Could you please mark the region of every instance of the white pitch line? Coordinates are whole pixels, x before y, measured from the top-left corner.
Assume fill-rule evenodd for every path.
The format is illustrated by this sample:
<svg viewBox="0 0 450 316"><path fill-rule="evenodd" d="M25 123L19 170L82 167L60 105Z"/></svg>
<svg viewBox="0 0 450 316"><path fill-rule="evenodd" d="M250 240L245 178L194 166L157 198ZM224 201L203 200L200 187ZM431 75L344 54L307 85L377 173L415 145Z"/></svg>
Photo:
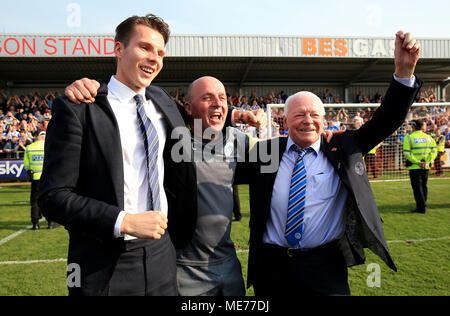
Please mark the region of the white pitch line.
<svg viewBox="0 0 450 316"><path fill-rule="evenodd" d="M374 183L391 182L408 182L411 180L408 178L404 179L400 179L386 180L369 180L370 183ZM428 181L441 180L449 180L450 178L446 178L448 177L444 178L429 178Z"/></svg>
<svg viewBox="0 0 450 316"><path fill-rule="evenodd" d="M0 265L11 265L26 264L45 263L49 263L62 262L67 261L67 258L60 258L58 259L42 260L20 261L6 261L0 262ZM422 239L412 240L393 240L387 241L388 244L395 243L415 243L433 241L439 241L446 240L450 239L450 236L445 236L447 237L435 238ZM250 250L237 250L236 253L245 253L249 251Z"/></svg>
<svg viewBox="0 0 450 316"><path fill-rule="evenodd" d="M14 238L18 236L24 232L31 229L32 227L31 225L18 231L5 238L1 240L0 241L0 246L4 244Z"/></svg>
<svg viewBox="0 0 450 316"><path fill-rule="evenodd" d="M4 244L9 241L18 236L24 232L30 230L34 226L30 225L16 232L5 238L1 240L0 241L0 246ZM41 222L45 219L42 219L38 221Z"/></svg>
<svg viewBox="0 0 450 316"><path fill-rule="evenodd" d="M446 236L448 237L436 238L421 239L415 240L395 240L387 241L388 244L395 243L416 243L420 242L435 241L439 241L446 240L450 239L450 236Z"/></svg>
<svg viewBox="0 0 450 316"><path fill-rule="evenodd" d="M68 261L67 260L66 258L58 258L60 259L44 260L40 260L22 261L8 261L0 262L0 265L11 265L26 264L45 263L64 262Z"/></svg>

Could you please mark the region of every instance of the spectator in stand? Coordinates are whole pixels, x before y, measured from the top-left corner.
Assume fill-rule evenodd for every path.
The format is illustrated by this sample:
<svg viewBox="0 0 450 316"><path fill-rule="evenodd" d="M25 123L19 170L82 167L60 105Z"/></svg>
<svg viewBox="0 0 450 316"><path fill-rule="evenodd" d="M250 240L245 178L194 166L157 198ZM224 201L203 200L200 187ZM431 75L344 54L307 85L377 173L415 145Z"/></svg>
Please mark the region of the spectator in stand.
<svg viewBox="0 0 450 316"><path fill-rule="evenodd" d="M434 161L435 176L441 176L444 174L442 166L441 157L444 155L445 151L445 136L438 131L440 131L440 127L436 125L435 124L434 129L434 130L431 134L431 135L434 139L436 143L437 149L437 155L435 160Z"/></svg>
<svg viewBox="0 0 450 316"><path fill-rule="evenodd" d="M358 120L360 124L360 126L363 125L364 121L364 120L361 116L361 114L360 111L356 112L355 117L353 119L353 124L355 120Z"/></svg>
<svg viewBox="0 0 450 316"><path fill-rule="evenodd" d="M20 133L20 137L18 141L18 146L16 151L19 152L25 152L27 146L32 143L32 140L29 139L25 130L21 130Z"/></svg>
<svg viewBox="0 0 450 316"><path fill-rule="evenodd" d="M13 114L13 112L9 111L6 113L5 120L5 124L8 126L13 125L17 120Z"/></svg>
<svg viewBox="0 0 450 316"><path fill-rule="evenodd" d="M360 92L356 95L355 102L356 103L363 103L364 101L364 96L362 91L358 91Z"/></svg>
<svg viewBox="0 0 450 316"><path fill-rule="evenodd" d="M327 123L326 131L327 130L329 130L334 132L335 131L339 131L339 128L335 125L334 124L332 121L328 120Z"/></svg>
<svg viewBox="0 0 450 316"><path fill-rule="evenodd" d="M337 121L342 122L347 122L349 116L347 110L344 108L340 108L338 111L336 118Z"/></svg>
<svg viewBox="0 0 450 316"><path fill-rule="evenodd" d="M282 101L283 105L284 104L288 98L289 96L288 94L283 91L280 92Z"/></svg>
<svg viewBox="0 0 450 316"><path fill-rule="evenodd" d="M13 158L15 157L14 152L15 154L18 150L19 146L19 137L15 136L12 136L11 139L8 140L3 148L3 152L8 154L6 158Z"/></svg>
<svg viewBox="0 0 450 316"><path fill-rule="evenodd" d="M445 148L450 148L450 129L448 126L445 130L444 135L445 133Z"/></svg>
<svg viewBox="0 0 450 316"><path fill-rule="evenodd" d="M260 107L261 108L265 110L266 110L266 107L267 103L265 98L263 97L259 97L258 104Z"/></svg>
<svg viewBox="0 0 450 316"><path fill-rule="evenodd" d="M352 124L352 128L350 129L354 130L358 130L362 125L363 124L359 119L355 118L354 117Z"/></svg>
<svg viewBox="0 0 450 316"><path fill-rule="evenodd" d="M333 103L334 99L333 94L330 90L331 89L326 89L325 92L323 99L325 100L325 103L329 104Z"/></svg>
<svg viewBox="0 0 450 316"><path fill-rule="evenodd" d="M257 99L253 99L251 108L249 109L253 111L254 110L259 110L261 108L258 104L258 103Z"/></svg>
<svg viewBox="0 0 450 316"><path fill-rule="evenodd" d="M7 136L7 132L5 130L4 125L1 119L0 121L0 153L2 153L3 155L3 150L5 146L7 141L6 136Z"/></svg>
<svg viewBox="0 0 450 316"><path fill-rule="evenodd" d="M241 108L244 110L249 110L250 108L250 106L248 102L248 99L245 95L244 97L243 95L242 100L240 107Z"/></svg>

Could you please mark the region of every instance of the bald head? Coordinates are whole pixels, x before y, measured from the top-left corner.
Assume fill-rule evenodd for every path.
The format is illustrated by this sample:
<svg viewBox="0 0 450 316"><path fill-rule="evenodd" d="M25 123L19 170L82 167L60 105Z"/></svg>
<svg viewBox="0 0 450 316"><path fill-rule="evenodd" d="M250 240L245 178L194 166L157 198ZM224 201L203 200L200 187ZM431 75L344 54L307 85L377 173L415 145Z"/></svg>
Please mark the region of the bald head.
<svg viewBox="0 0 450 316"><path fill-rule="evenodd" d="M307 103L315 104L319 109L320 107L322 114L323 112L323 116L325 116L325 111L323 103L321 99L316 95L315 94L308 91L301 91L289 97L285 102L284 115L286 117L288 116L289 108L290 103L295 100L296 102Z"/></svg>
<svg viewBox="0 0 450 316"><path fill-rule="evenodd" d="M194 81L189 85L187 93L186 100L191 103L192 99L193 93L197 92L197 90L201 90L204 85L207 84L215 84L222 87L225 92L225 88L221 81L214 77L210 76L205 76L200 78L199 78Z"/></svg>
<svg viewBox="0 0 450 316"><path fill-rule="evenodd" d="M296 144L302 148L306 148L312 146L315 142L319 140L320 135L323 133L325 112L323 103L315 94L306 91L302 91L288 98L285 105L285 124L289 130L289 136Z"/></svg>
<svg viewBox="0 0 450 316"><path fill-rule="evenodd" d="M185 106L186 111L192 118L191 122L196 119L202 119L202 131L209 127L218 130L222 130L226 119L228 107L227 106L227 98L224 85L217 79L213 77L207 76L206 77L202 77L196 80L189 86L187 96L187 102Z"/></svg>

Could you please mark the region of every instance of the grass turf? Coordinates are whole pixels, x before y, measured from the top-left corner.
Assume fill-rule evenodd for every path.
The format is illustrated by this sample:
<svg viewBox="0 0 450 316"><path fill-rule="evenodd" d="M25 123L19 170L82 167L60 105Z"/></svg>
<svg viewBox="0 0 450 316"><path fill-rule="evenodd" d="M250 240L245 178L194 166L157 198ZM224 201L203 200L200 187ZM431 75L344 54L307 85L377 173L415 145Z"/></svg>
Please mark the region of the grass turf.
<svg viewBox="0 0 450 316"><path fill-rule="evenodd" d="M382 182L372 183L372 188L384 222L384 230L393 257L399 271L394 273L377 257L368 250L366 264L349 269L349 283L353 295L363 296L408 295L442 295L446 296L450 294L450 265L449 260L450 238L450 196L449 192L450 180L446 179L430 180L427 215L408 213L415 205L409 181L395 182ZM9 241L0 245L0 296L21 295L67 295L66 282L66 262L22 263L33 260L53 260L67 257L68 236L63 227L52 230L42 229L38 231L27 230ZM0 187L0 241L14 233L30 225L29 187ZM235 243L245 279L247 273L249 204L248 186L240 186L241 209L243 217L241 221L232 223L232 238ZM378 264L380 268L380 287L369 287L367 281L373 280L371 276L372 271L367 271L368 266L373 263ZM253 289L249 288L247 295L253 295ZM44 220L40 227L47 226Z"/></svg>

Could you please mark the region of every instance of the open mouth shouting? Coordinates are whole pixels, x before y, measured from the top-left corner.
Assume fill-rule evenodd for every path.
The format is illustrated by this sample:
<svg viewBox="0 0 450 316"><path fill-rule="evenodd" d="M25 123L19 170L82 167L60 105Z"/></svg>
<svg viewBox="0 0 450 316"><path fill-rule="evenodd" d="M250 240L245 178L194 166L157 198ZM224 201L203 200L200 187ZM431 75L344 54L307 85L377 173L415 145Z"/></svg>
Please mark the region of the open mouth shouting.
<svg viewBox="0 0 450 316"><path fill-rule="evenodd" d="M209 118L210 122L215 123L221 123L222 121L223 116L221 112L216 111L212 113L209 116Z"/></svg>

